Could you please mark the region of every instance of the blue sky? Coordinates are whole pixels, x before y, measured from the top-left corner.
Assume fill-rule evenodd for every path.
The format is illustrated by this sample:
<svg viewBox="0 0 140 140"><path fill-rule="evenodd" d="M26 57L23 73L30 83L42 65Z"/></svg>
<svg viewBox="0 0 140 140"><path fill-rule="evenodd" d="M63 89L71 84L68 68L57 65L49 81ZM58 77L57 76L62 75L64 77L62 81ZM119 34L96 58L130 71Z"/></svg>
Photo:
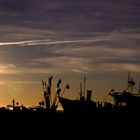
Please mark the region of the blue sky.
<svg viewBox="0 0 140 140"><path fill-rule="evenodd" d="M0 3L0 75L0 82L2 105L4 105L10 102L13 97L27 105L36 104L42 97L40 83L41 79L47 79L48 76L53 75L56 77L56 81L60 76L64 78L66 83L71 82L71 94L65 95L72 98L76 96L74 92L78 93L79 87L79 83L85 75L88 77L89 88L94 88L97 93L95 93L97 99L103 99L107 91L113 86L122 88L122 80L125 80L128 71L132 71L135 75L137 81L139 80L140 72L140 52L140 0L116 0L118 1L108 0L105 1L101 0L70 0L72 1L64 0L25 0L23 1L19 0L1 0ZM101 89L99 85L103 85ZM26 94L30 91L31 94Z"/></svg>

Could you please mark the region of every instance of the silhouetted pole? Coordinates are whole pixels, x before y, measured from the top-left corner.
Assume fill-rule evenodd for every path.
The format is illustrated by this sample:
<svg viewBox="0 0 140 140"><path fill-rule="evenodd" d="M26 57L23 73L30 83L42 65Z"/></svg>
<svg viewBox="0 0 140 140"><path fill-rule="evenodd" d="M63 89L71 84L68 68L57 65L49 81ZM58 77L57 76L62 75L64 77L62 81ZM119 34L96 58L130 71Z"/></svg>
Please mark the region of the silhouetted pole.
<svg viewBox="0 0 140 140"><path fill-rule="evenodd" d="M62 97L65 92L66 89L69 89L69 85L67 84L62 93L61 96Z"/></svg>
<svg viewBox="0 0 140 140"><path fill-rule="evenodd" d="M15 108L15 102L14 98L12 102L13 104L13 111Z"/></svg>
<svg viewBox="0 0 140 140"><path fill-rule="evenodd" d="M80 83L80 100L82 96L82 83Z"/></svg>
<svg viewBox="0 0 140 140"><path fill-rule="evenodd" d="M61 96L62 97L65 92L65 90L70 88L71 87L67 84L62 93ZM58 100L57 106L58 106L59 102ZM58 96L60 96L59 93Z"/></svg>
<svg viewBox="0 0 140 140"><path fill-rule="evenodd" d="M44 81L42 79L42 84L43 94L44 92Z"/></svg>
<svg viewBox="0 0 140 140"><path fill-rule="evenodd" d="M49 95L47 95L48 93L47 89L48 91L46 84L46 82L42 80L42 87L44 96L45 104L46 109L48 109L50 105L49 106L49 101L47 96Z"/></svg>
<svg viewBox="0 0 140 140"><path fill-rule="evenodd" d="M52 106L52 99L51 92L52 80L53 77L51 75L48 79L48 83L50 88L50 102Z"/></svg>
<svg viewBox="0 0 140 140"><path fill-rule="evenodd" d="M46 99L45 98L46 91L45 91L45 84L46 82L45 82L42 80L42 90L43 90L43 94L44 94L44 100L43 101L45 102L45 105L46 105ZM45 100L45 101L44 100Z"/></svg>
<svg viewBox="0 0 140 140"><path fill-rule="evenodd" d="M106 100L109 95L111 95L111 94L114 90L115 89L111 89L111 90L107 95L102 102L102 103Z"/></svg>
<svg viewBox="0 0 140 140"><path fill-rule="evenodd" d="M62 97L66 89L66 87L65 87L61 95Z"/></svg>
<svg viewBox="0 0 140 140"><path fill-rule="evenodd" d="M140 94L140 81L139 83L139 87L138 94Z"/></svg>
<svg viewBox="0 0 140 140"><path fill-rule="evenodd" d="M57 108L57 103L56 105L57 100L57 96L61 96L60 95L61 90L60 85L62 82L62 81L63 80L59 79L57 84L57 88L54 99L52 105L54 108L56 106Z"/></svg>
<svg viewBox="0 0 140 140"><path fill-rule="evenodd" d="M102 102L103 103L107 98L110 94L107 94L107 95Z"/></svg>
<svg viewBox="0 0 140 140"><path fill-rule="evenodd" d="M84 96L85 98L85 94L86 82L86 77L84 77L84 94L83 92Z"/></svg>
<svg viewBox="0 0 140 140"><path fill-rule="evenodd" d="M128 75L127 84L127 91L129 87L130 74L130 71L128 71Z"/></svg>

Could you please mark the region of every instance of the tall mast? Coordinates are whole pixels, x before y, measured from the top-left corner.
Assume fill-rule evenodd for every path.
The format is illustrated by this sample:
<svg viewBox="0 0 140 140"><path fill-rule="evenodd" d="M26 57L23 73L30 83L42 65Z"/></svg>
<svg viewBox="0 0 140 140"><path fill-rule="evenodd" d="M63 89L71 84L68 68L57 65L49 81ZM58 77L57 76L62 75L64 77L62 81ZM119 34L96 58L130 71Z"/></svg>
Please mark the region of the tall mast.
<svg viewBox="0 0 140 140"><path fill-rule="evenodd" d="M85 98L85 94L86 82L86 75L84 78L84 92L83 93Z"/></svg>
<svg viewBox="0 0 140 140"><path fill-rule="evenodd" d="M50 76L48 79L48 85L50 89L50 102L52 106L52 101L51 92L52 82L52 78L54 77Z"/></svg>
<svg viewBox="0 0 140 140"><path fill-rule="evenodd" d="M127 84L127 90L129 88L129 84L130 76L130 71L128 71L128 75Z"/></svg>
<svg viewBox="0 0 140 140"><path fill-rule="evenodd" d="M140 94L140 81L139 83L139 87L138 94Z"/></svg>
<svg viewBox="0 0 140 140"><path fill-rule="evenodd" d="M130 88L130 92L132 93L132 91L135 85L135 80L134 82L133 78L130 78L130 70L128 73L128 77L127 90Z"/></svg>
<svg viewBox="0 0 140 140"><path fill-rule="evenodd" d="M82 96L82 83L80 83L80 100Z"/></svg>
<svg viewBox="0 0 140 140"><path fill-rule="evenodd" d="M13 106L13 111L15 108L15 99L12 100Z"/></svg>
<svg viewBox="0 0 140 140"><path fill-rule="evenodd" d="M43 80L42 79L42 84L43 94L45 90L44 87L45 84Z"/></svg>

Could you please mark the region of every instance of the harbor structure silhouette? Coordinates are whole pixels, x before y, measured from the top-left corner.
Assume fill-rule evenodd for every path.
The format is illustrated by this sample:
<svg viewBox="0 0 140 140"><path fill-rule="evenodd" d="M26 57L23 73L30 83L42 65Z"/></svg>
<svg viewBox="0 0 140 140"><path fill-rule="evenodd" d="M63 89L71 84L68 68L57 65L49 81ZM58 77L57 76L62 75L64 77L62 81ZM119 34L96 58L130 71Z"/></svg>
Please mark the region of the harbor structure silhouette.
<svg viewBox="0 0 140 140"><path fill-rule="evenodd" d="M15 99L12 100L12 104L8 105L6 106L8 107L2 107L0 108L0 112L42 112L48 114L64 114L67 116L72 115L76 116L83 115L92 116L93 114L95 115L101 113L122 113L126 112L130 113L134 112L139 113L140 111L140 82L139 84L139 88L138 93L133 93L133 90L136 84L136 83L132 77L131 76L129 71L128 73L127 88L122 91L115 91L115 89L111 89L110 91L104 99L103 101L98 101L92 100L92 90L86 89L86 77L84 77L83 87L82 88L82 83L80 83L80 87L79 96L76 100L70 99L63 97L64 94L67 89L68 91L70 87L68 83L63 90L61 89L62 79L59 79L57 83L56 91L53 99L52 96L52 81L53 77L52 76L48 77L48 81L47 82L43 80L42 81L42 87L44 100L38 102L38 106L34 107L28 107L28 108L22 104L21 106ZM114 104L110 103L111 102L106 102L106 100L110 95L114 100ZM63 107L63 111L58 111L58 108L57 110L59 103Z"/></svg>

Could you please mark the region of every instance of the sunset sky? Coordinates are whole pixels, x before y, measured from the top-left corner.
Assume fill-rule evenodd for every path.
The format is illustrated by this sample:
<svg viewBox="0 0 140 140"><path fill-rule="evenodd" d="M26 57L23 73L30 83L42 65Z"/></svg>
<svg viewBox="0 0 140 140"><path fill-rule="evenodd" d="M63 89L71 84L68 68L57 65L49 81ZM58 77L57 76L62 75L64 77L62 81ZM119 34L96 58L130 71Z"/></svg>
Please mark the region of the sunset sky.
<svg viewBox="0 0 140 140"><path fill-rule="evenodd" d="M93 99L102 101L111 89L121 90L126 88L127 76L128 71L132 71L132 75L137 83L140 81L140 0L23 0L0 0L0 106L5 106L12 103L13 98L21 104L28 106L38 105L38 102L43 99L41 80L47 81L48 77L52 75L53 77L53 93L55 93L56 84L59 78L62 78L62 90L67 83L70 85L70 89L63 96L73 99L76 99L78 95L80 82L83 82L84 76L86 76L86 88L93 90ZM107 100L111 101L111 98ZM138 89L137 84L136 87Z"/></svg>

